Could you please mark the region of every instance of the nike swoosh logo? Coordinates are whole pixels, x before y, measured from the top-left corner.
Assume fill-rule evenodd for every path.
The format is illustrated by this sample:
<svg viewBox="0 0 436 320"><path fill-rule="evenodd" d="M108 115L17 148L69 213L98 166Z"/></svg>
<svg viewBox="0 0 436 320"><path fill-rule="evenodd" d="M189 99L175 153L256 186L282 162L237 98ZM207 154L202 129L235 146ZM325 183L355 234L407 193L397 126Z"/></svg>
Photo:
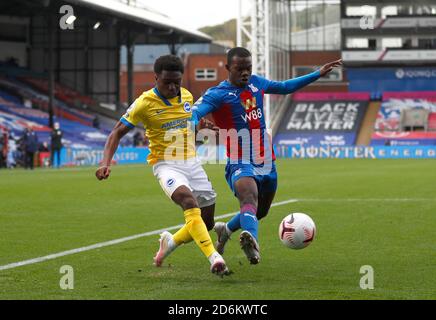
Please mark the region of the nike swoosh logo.
<svg viewBox="0 0 436 320"><path fill-rule="evenodd" d="M209 240L203 240L205 241L200 241L201 245L202 244L208 241Z"/></svg>

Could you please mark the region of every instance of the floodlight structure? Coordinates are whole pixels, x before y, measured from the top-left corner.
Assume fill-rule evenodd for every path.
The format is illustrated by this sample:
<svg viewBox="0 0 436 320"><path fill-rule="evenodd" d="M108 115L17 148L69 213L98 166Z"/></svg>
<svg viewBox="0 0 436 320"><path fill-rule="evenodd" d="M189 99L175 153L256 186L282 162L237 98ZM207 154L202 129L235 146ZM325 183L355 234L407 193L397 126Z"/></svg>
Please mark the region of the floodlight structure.
<svg viewBox="0 0 436 320"><path fill-rule="evenodd" d="M289 57L290 49L290 7L289 0L239 0L239 6L237 22L237 45L245 47L251 51L253 64L253 72L268 79L279 80L289 79L291 77ZM279 96L272 99L270 95L265 95L264 104L265 119L267 128L272 129L278 117L280 106L285 100L285 96Z"/></svg>

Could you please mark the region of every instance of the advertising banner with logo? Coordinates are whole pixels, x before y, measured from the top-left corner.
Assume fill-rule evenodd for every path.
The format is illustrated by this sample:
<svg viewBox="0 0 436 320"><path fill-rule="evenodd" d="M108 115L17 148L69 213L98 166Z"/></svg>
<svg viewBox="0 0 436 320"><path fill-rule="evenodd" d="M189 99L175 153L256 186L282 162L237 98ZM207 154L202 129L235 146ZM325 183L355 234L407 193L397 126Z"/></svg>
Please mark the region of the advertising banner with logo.
<svg viewBox="0 0 436 320"><path fill-rule="evenodd" d="M364 101L299 101L293 103L287 112L279 129L280 133L297 133L335 132L356 132L365 113L368 103Z"/></svg>
<svg viewBox="0 0 436 320"><path fill-rule="evenodd" d="M275 136L274 140L277 145L288 145L292 146L301 145L299 146L308 145L319 145L338 146L353 145L356 139L356 133L335 133L331 134L325 133L317 133L313 134L309 133L286 133L284 134L280 133Z"/></svg>
<svg viewBox="0 0 436 320"><path fill-rule="evenodd" d="M68 148L64 148L61 153L61 166L98 166L103 159L103 149L86 149ZM146 164L146 159L149 153L149 148L120 147L115 154L113 160L118 164L131 164L142 163Z"/></svg>
<svg viewBox="0 0 436 320"><path fill-rule="evenodd" d="M302 146L277 146L275 149L276 156L282 158L296 158L300 159L313 158L327 158L350 159L419 159L436 158L436 146L398 146L394 147L378 146L356 146L334 147L310 146L306 147Z"/></svg>
<svg viewBox="0 0 436 320"><path fill-rule="evenodd" d="M63 148L61 154L61 162L62 166L98 166L103 159L103 148ZM117 164L147 164L146 160L148 155L150 152L148 148L142 147L137 148L131 147L119 147L113 159ZM220 163L225 164L227 160L225 146L221 145L201 145L197 147L197 157L204 163Z"/></svg>
<svg viewBox="0 0 436 320"><path fill-rule="evenodd" d="M363 92L363 91L375 93L381 96L383 92L390 91L436 91L436 67L393 68L381 68L347 68L347 76L350 83L349 86L349 90L355 92Z"/></svg>
<svg viewBox="0 0 436 320"><path fill-rule="evenodd" d="M274 140L274 144L297 145L350 145L354 144L358 130L362 121L368 105L368 101L350 101L340 100L338 101L294 101L284 116Z"/></svg>
<svg viewBox="0 0 436 320"><path fill-rule="evenodd" d="M436 132L374 132L371 137L371 145L408 146L433 145L436 145Z"/></svg>

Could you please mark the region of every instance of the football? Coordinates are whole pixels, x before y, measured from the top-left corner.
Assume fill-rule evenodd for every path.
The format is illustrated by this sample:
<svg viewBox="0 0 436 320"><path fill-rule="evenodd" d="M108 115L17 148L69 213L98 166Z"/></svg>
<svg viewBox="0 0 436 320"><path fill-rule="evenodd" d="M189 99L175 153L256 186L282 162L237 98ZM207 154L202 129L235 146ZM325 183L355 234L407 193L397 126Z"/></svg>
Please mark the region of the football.
<svg viewBox="0 0 436 320"><path fill-rule="evenodd" d="M308 246L313 240L315 236L316 231L316 227L314 221L307 214L301 213L292 213L285 217L281 222L279 228L279 235L280 239L284 245L290 248L295 249L302 249Z"/></svg>

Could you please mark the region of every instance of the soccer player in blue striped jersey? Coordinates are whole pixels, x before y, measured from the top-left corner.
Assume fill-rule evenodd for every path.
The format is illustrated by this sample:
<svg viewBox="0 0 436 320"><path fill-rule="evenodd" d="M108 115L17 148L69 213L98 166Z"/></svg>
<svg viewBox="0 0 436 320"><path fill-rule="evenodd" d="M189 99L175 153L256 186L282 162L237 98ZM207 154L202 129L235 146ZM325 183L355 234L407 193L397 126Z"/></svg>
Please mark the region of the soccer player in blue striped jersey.
<svg viewBox="0 0 436 320"><path fill-rule="evenodd" d="M256 75L252 75L252 63L251 54L246 48L236 47L228 51L226 68L230 77L215 87L209 89L196 103L193 108L192 120L196 123L207 114L212 113L215 123L221 130L220 135L221 140L226 142L228 159L225 175L228 183L234 194L239 200L240 212L226 223L220 222L215 224L215 230L218 236L217 251L222 254L226 243L232 233L242 228L239 239L241 247L252 265L259 263L260 259L258 236L258 220L266 216L269 210L277 189L277 174L275 164L275 158L270 137L267 132L264 115L263 100L264 94L289 94L304 87L329 73L332 69L341 65L343 61L337 60L326 64L316 71L304 76L284 81L272 81ZM222 129L227 129L226 137L222 138Z"/></svg>

